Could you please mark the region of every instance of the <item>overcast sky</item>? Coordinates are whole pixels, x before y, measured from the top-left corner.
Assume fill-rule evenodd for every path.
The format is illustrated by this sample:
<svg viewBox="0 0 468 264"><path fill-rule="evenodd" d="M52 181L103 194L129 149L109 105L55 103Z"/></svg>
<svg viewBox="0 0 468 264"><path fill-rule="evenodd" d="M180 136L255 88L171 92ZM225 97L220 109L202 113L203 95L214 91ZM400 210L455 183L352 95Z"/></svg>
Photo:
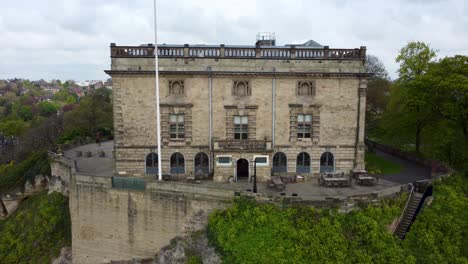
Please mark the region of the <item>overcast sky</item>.
<svg viewBox="0 0 468 264"><path fill-rule="evenodd" d="M326 0L321 1L303 0L228 0L158 0L158 27L159 43L182 44L254 44L257 32L276 32L277 45L304 42L311 39L334 48L355 48L367 45L368 54L377 55L385 64L391 76L395 79L398 66L394 61L399 49L409 41L418 40L428 43L437 50L440 57L458 54L468 55L468 0L385 0ZM153 0L49 0L45 1L29 0L0 0L0 78L59 79L87 80L109 78L103 71L110 68L109 43L114 42L118 45L135 45L154 42L153 27Z"/></svg>

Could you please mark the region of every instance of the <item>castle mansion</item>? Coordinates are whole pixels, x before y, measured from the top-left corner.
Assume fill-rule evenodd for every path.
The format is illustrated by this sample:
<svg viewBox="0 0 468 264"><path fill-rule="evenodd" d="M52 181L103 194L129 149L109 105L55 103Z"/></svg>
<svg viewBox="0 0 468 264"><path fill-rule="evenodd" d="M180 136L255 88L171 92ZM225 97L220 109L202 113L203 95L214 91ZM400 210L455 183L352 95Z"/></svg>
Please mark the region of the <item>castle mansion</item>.
<svg viewBox="0 0 468 264"><path fill-rule="evenodd" d="M366 48L344 49L333 49L311 41L295 45L276 46L274 39L259 38L254 46L219 45L158 45L161 124L162 169L164 176L176 179L198 177L221 181L249 179L253 174L255 159L258 181L265 181L272 175L300 175L308 180L321 172L330 171L348 172L364 169L364 134L367 79L369 75L365 70ZM156 175L158 171L154 45L122 46L111 44L111 69L105 72L112 76L114 113L114 153L116 174L137 177Z"/></svg>

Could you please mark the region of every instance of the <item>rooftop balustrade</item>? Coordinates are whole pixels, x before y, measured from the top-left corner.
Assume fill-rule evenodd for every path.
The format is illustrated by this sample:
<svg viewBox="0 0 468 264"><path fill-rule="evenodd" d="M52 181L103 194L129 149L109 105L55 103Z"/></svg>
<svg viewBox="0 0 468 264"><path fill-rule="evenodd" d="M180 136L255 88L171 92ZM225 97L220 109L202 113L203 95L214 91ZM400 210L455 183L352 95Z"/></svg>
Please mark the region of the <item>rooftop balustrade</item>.
<svg viewBox="0 0 468 264"><path fill-rule="evenodd" d="M300 46L246 46L206 45L163 45L158 45L158 56L161 58L220 58L235 59L237 58L291 60L360 60L364 61L366 57L366 47L362 47L353 49L331 49L327 46L320 48L316 48ZM111 58L154 58L155 46L152 44L137 46L118 46L113 43L111 45Z"/></svg>

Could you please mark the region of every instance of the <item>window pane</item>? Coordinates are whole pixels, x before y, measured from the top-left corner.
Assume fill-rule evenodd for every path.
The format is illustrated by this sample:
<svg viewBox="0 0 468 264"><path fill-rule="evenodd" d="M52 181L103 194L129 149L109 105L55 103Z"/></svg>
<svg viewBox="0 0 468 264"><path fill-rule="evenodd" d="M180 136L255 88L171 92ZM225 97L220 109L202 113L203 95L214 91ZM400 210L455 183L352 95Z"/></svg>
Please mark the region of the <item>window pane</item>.
<svg viewBox="0 0 468 264"><path fill-rule="evenodd" d="M242 124L248 124L248 117L246 116L242 116Z"/></svg>
<svg viewBox="0 0 468 264"><path fill-rule="evenodd" d="M267 158L265 157L257 157L256 159L256 163L259 164L266 164L267 162Z"/></svg>
<svg viewBox="0 0 468 264"><path fill-rule="evenodd" d="M182 115L178 115L178 121L179 123L183 123L184 121L184 115L180 114Z"/></svg>
<svg viewBox="0 0 468 264"><path fill-rule="evenodd" d="M231 162L231 158L229 157L218 157L218 163L223 164L229 164Z"/></svg>
<svg viewBox="0 0 468 264"><path fill-rule="evenodd" d="M177 130L176 129L176 125L170 125L170 131L171 133L175 133Z"/></svg>
<svg viewBox="0 0 468 264"><path fill-rule="evenodd" d="M174 122L174 124L177 120L177 115L170 115L170 122Z"/></svg>
<svg viewBox="0 0 468 264"><path fill-rule="evenodd" d="M239 116L234 116L234 124L241 124L241 117Z"/></svg>
<svg viewBox="0 0 468 264"><path fill-rule="evenodd" d="M303 122L304 120L304 115L298 115L298 122Z"/></svg>
<svg viewBox="0 0 468 264"><path fill-rule="evenodd" d="M303 133L298 133L297 136L297 138L303 138Z"/></svg>
<svg viewBox="0 0 468 264"><path fill-rule="evenodd" d="M311 122L312 120L312 115L305 115L305 122Z"/></svg>
<svg viewBox="0 0 468 264"><path fill-rule="evenodd" d="M247 139L248 138L248 134L246 133L242 133L242 139Z"/></svg>
<svg viewBox="0 0 468 264"><path fill-rule="evenodd" d="M235 133L234 135L234 139L240 139L240 133Z"/></svg>
<svg viewBox="0 0 468 264"><path fill-rule="evenodd" d="M311 138L311 134L309 133L305 133L304 136L304 138Z"/></svg>

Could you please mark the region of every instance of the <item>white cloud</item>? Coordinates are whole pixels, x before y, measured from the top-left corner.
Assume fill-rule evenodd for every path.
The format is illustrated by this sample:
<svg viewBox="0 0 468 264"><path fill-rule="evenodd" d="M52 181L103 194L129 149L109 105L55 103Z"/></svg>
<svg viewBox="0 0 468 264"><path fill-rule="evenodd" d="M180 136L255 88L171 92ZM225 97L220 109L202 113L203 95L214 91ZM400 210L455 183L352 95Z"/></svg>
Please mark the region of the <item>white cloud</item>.
<svg viewBox="0 0 468 264"><path fill-rule="evenodd" d="M409 41L416 40L427 42L443 56L468 53L468 4L463 0L432 1L414 0L408 1L400 0L394 1L348 0L322 1L296 0L283 1L263 0L230 0L226 1L212 0L182 0L164 1L158 0L158 31L160 43L195 44L254 44L256 33L264 31L276 32L278 44L295 43L313 39L324 45L340 48L354 48L366 45L369 53L377 56L384 62L393 78L398 67L394 61L399 49ZM20 77L34 79L103 79L108 78L102 70L110 68L109 43L114 42L121 45L134 45L153 42L153 1L111 0L51 0L45 1L25 0L21 1L4 1L0 15L0 78Z"/></svg>

